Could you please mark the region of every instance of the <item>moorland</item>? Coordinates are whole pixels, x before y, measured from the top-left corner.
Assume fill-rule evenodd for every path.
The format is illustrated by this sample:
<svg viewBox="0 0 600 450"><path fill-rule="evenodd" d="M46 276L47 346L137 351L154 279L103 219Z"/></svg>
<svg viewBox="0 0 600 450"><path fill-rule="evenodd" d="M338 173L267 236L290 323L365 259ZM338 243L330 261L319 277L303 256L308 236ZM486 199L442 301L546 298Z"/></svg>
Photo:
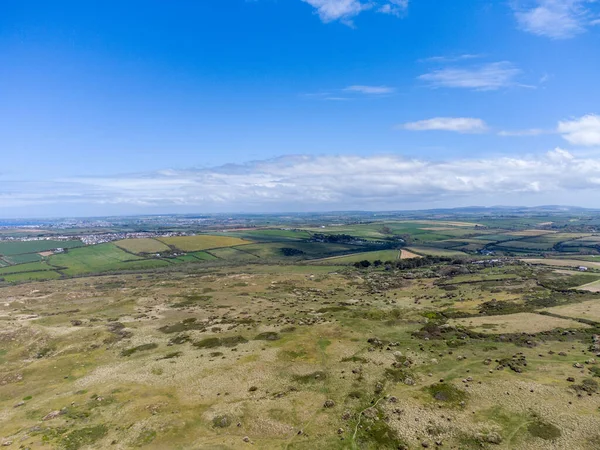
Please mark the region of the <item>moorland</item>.
<svg viewBox="0 0 600 450"><path fill-rule="evenodd" d="M118 240L86 246L80 238L87 230L55 230L7 228L1 231L0 256L0 443L7 448L224 449L415 449L419 448L492 449L600 449L600 215L577 211L495 212L441 213L404 217L277 218L257 223L178 228L176 236Z"/></svg>

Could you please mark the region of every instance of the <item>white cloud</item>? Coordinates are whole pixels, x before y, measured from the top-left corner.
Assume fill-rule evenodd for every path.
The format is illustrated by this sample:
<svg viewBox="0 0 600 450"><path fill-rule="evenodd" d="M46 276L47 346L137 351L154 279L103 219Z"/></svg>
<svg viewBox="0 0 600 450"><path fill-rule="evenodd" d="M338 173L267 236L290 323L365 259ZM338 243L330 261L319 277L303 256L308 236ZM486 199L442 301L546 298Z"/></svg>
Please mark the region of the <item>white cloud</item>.
<svg viewBox="0 0 600 450"><path fill-rule="evenodd" d="M572 144L584 146L600 146L600 116L592 114L589 114L577 119L559 122L557 131L561 134L563 138Z"/></svg>
<svg viewBox="0 0 600 450"><path fill-rule="evenodd" d="M509 137L513 137L534 136L538 136L544 134L549 133L549 131L541 129L533 128L532 129L516 130L505 130L498 132L498 136Z"/></svg>
<svg viewBox="0 0 600 450"><path fill-rule="evenodd" d="M300 0L315 8L316 12L322 21L326 23L338 20L348 25L352 26L354 17L367 10L374 9L376 12L400 17L408 8L409 0L390 0L375 2L377 1L347 0Z"/></svg>
<svg viewBox="0 0 600 450"><path fill-rule="evenodd" d="M394 15L398 17L405 13L408 8L409 0L389 0L389 3L383 5L378 8L377 12L385 14Z"/></svg>
<svg viewBox="0 0 600 450"><path fill-rule="evenodd" d="M591 16L591 12L587 6L596 0L536 0L533 3L528 1L528 7L515 10L515 15L518 23L521 28L526 31L541 36L548 37L554 39L564 39L571 38L585 31L588 25L593 25L595 21Z"/></svg>
<svg viewBox="0 0 600 450"><path fill-rule="evenodd" d="M331 21L340 20L351 25L352 18L359 14L363 11L371 8L371 5L367 3L363 3L359 0L301 0L304 2L314 7L321 20L326 23Z"/></svg>
<svg viewBox="0 0 600 450"><path fill-rule="evenodd" d="M400 128L413 131L428 131L433 130L452 131L462 133L479 133L487 131L488 128L486 123L481 119L474 118L446 117L439 117L430 119L406 123L400 126Z"/></svg>
<svg viewBox="0 0 600 450"><path fill-rule="evenodd" d="M386 86L378 86L358 85L354 85L346 88L343 90L350 92L354 92L364 94L374 95L389 94L394 92L395 88L390 87Z"/></svg>
<svg viewBox="0 0 600 450"><path fill-rule="evenodd" d="M421 159L409 159L394 155L358 156L292 156L241 164L233 164L209 169L187 170L167 170L153 173L96 178L84 177L52 181L18 182L4 180L0 187L0 208L53 204L68 210L69 205L97 205L98 213L114 204L125 210L141 207L153 207L164 211L177 207L186 207L190 210L213 211L249 211L349 209L392 209L401 205L435 202L448 204L486 198L489 204L496 204L504 199L521 199L523 195L546 199L567 195L578 199L600 193L600 160L594 157L578 157L561 148L542 155L459 159L445 161Z"/></svg>
<svg viewBox="0 0 600 450"><path fill-rule="evenodd" d="M421 62L436 62L445 63L462 61L467 60L480 58L485 55L479 54L460 54L462 55L450 56L435 56L418 60Z"/></svg>
<svg viewBox="0 0 600 450"><path fill-rule="evenodd" d="M420 80L428 82L433 87L443 87L473 89L482 91L495 90L516 85L515 78L521 73L520 69L516 68L511 62L500 62L485 64L477 67L461 68L452 67L434 70L419 77Z"/></svg>

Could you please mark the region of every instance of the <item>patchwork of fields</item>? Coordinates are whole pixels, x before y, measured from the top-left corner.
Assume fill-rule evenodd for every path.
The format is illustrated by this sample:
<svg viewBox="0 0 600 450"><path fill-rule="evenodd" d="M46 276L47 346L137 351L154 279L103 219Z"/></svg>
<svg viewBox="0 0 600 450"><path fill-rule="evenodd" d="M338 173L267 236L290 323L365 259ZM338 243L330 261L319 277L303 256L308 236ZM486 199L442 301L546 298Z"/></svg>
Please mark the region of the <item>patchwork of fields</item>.
<svg viewBox="0 0 600 450"><path fill-rule="evenodd" d="M0 241L0 277L6 282L18 282L27 280L75 276L113 271L162 269L177 264L235 264L250 263L316 261L337 258L338 263L350 265L362 261L396 261L399 257L419 257L478 258L496 256L517 256L532 264L578 267L583 260L591 269L598 265L589 255L596 253L600 256L600 235L576 232L572 233L541 229L538 223L530 228L519 228L526 224L509 223L500 218L492 223L488 221L481 222L440 220L386 221L317 228L277 228L243 229L217 233L157 238L126 239L110 243L85 246L78 240ZM569 260L558 259L564 255L571 255ZM542 263L540 256L547 256Z"/></svg>

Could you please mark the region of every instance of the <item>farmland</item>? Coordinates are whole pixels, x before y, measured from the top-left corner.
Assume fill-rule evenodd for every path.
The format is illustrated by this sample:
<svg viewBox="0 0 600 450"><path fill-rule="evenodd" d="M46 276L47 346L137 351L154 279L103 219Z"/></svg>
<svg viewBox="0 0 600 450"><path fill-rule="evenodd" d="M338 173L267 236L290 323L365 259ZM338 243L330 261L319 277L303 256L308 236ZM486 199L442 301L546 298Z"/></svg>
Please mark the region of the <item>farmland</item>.
<svg viewBox="0 0 600 450"><path fill-rule="evenodd" d="M210 249L236 246L251 243L250 241L234 237L221 236L197 235L195 236L187 236L164 238L160 238L159 241L164 243L176 250L187 252L192 252Z"/></svg>
<svg viewBox="0 0 600 450"><path fill-rule="evenodd" d="M170 247L156 239L148 238L143 238L139 239L129 239L116 242L115 245L122 249L131 253L139 254L142 253L158 253L172 250L170 248Z"/></svg>

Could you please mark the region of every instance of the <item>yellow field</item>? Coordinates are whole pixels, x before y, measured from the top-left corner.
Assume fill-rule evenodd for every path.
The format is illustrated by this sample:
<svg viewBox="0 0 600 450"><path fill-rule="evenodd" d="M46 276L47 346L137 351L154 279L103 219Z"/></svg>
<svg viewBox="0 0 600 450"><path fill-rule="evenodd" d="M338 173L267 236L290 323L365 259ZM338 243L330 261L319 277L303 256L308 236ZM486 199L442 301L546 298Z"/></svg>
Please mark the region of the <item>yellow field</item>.
<svg viewBox="0 0 600 450"><path fill-rule="evenodd" d="M402 222L430 225L436 226L445 225L457 227L473 227L481 224L467 222L449 221L427 220L409 220L407 221L399 221Z"/></svg>
<svg viewBox="0 0 600 450"><path fill-rule="evenodd" d="M600 300L590 300L584 302L542 309L545 311L563 316L591 320L600 322Z"/></svg>
<svg viewBox="0 0 600 450"><path fill-rule="evenodd" d="M193 236L184 236L161 238L159 240L167 245L172 246L182 251L189 252L199 251L209 249L235 246L253 243L251 242L240 238L224 236L202 235L197 235Z"/></svg>
<svg viewBox="0 0 600 450"><path fill-rule="evenodd" d="M406 249L414 254L421 255L439 256L444 257L464 256L465 253L458 251L438 248L428 247L421 247L413 246Z"/></svg>
<svg viewBox="0 0 600 450"><path fill-rule="evenodd" d="M466 326L478 332L494 334L509 333L519 333L523 332L530 333L536 333L551 330L557 328L589 328L589 326L572 320L558 318L531 313L518 313L516 314L456 319L451 322L456 325Z"/></svg>
<svg viewBox="0 0 600 450"><path fill-rule="evenodd" d="M156 253L171 250L168 246L161 242L155 239L149 238L142 238L138 239L128 239L115 242L115 245L129 252L134 253Z"/></svg>
<svg viewBox="0 0 600 450"><path fill-rule="evenodd" d="M512 232L506 233L506 234L514 236L539 236L547 234L553 234L558 233L555 231L530 229L532 230L527 230Z"/></svg>
<svg viewBox="0 0 600 450"><path fill-rule="evenodd" d="M600 292L600 280L598 281L594 281L594 282L583 285L576 288L574 289L585 290L591 292Z"/></svg>
<svg viewBox="0 0 600 450"><path fill-rule="evenodd" d="M572 259L522 259L521 261L531 264L538 265L544 265L560 267L578 267L582 266L584 267L600 269L600 263L596 262L585 261Z"/></svg>
<svg viewBox="0 0 600 450"><path fill-rule="evenodd" d="M400 259L408 259L417 258L421 258L423 257L407 250L401 250L401 255Z"/></svg>

